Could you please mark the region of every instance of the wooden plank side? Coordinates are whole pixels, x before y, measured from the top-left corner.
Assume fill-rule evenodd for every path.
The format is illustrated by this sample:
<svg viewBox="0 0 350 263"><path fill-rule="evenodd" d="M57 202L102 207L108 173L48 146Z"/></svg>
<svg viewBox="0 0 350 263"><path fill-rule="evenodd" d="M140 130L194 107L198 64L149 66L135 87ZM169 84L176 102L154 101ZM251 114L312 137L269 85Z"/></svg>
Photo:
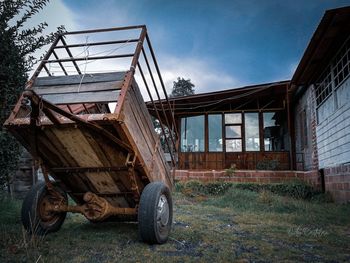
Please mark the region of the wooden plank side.
<svg viewBox="0 0 350 263"><path fill-rule="evenodd" d="M131 105L130 93L128 93L123 107L123 113L125 114L124 123L128 132L127 136L129 134L130 134L129 138L133 143L134 144L133 149L135 150L139 150L138 156L142 158L144 162L148 163L151 162L152 158L151 152L146 141L145 140L143 136L143 132L140 127L138 122L139 121L135 119L134 113L131 107L135 107L137 105Z"/></svg>
<svg viewBox="0 0 350 263"><path fill-rule="evenodd" d="M75 167L79 166L72 157L52 131L50 128L47 128L42 131L44 131L45 136L48 140L47 144L51 144L52 147L63 160L58 165L54 165L51 158L47 160L45 164L51 167L68 167L70 166ZM80 175L79 173L75 173L67 175L66 173L56 173L54 177L62 181L69 191L74 192L84 192L91 191L95 192L96 190L89 180L86 179L84 175ZM73 198L80 201L78 202L83 202L82 196L75 197Z"/></svg>
<svg viewBox="0 0 350 263"><path fill-rule="evenodd" d="M122 128L123 133L127 138L127 139L132 146L138 158L138 162L142 165L142 169L149 179L150 169L148 164L151 159L150 150L142 143L143 139L141 137L139 133L139 128L136 121L134 119L132 111L128 98L129 94L127 94L125 102L123 106L122 113L124 121L120 125L121 130Z"/></svg>
<svg viewBox="0 0 350 263"><path fill-rule="evenodd" d="M132 109L133 115L137 121L143 140L148 147L149 152L151 153L152 159L150 163L149 170L152 175L156 169L156 171L162 171L162 166L159 162L157 155L158 148L161 147L160 144L153 140L152 141L153 137L152 134L149 128L145 122L147 115L145 116L140 109L139 105L140 105L138 101L134 100L136 99L135 94L131 88L130 90L130 95L131 96L127 97L133 99L130 101L132 101L131 105L133 105ZM134 105L138 105L139 106L134 106ZM148 114L148 112L145 113Z"/></svg>
<svg viewBox="0 0 350 263"><path fill-rule="evenodd" d="M151 119L146 105L141 94L138 86L135 80L133 78L133 81L131 89L139 106L139 109L142 113L144 117L144 120L146 123L150 132L151 132L151 137L153 137L154 143L159 139L158 136L154 130L154 126Z"/></svg>
<svg viewBox="0 0 350 263"><path fill-rule="evenodd" d="M112 102L116 102L118 98L120 90L112 90L114 91L110 91L88 92L73 93L57 94L51 94L43 95L42 97L46 100L54 104L68 104L91 103L99 103L106 102L104 103Z"/></svg>
<svg viewBox="0 0 350 263"><path fill-rule="evenodd" d="M159 137L156 133L147 108L145 103L144 102L141 94L137 84L135 80L133 80L133 84L132 89L133 90L141 110L141 111L144 115L144 119L146 123L148 128L148 132L152 134L149 136L153 137L155 143L157 143L158 140L159 142ZM169 176L171 178L169 166L167 161L166 160L164 152L160 144L157 150L157 154L163 164L163 166L165 166Z"/></svg>
<svg viewBox="0 0 350 263"><path fill-rule="evenodd" d="M55 76L41 77L37 78L33 86L46 86L63 85L91 83L103 82L116 81L121 81L123 80L126 73L127 72L113 72L109 73L103 73L87 74L77 75L59 76Z"/></svg>
<svg viewBox="0 0 350 263"><path fill-rule="evenodd" d="M81 84L65 85L43 86L34 86L33 89L36 93L40 95L49 94L73 93L78 92L85 92L100 91L115 90L120 89L123 82L121 81L111 81L111 82L89 83Z"/></svg>
<svg viewBox="0 0 350 263"><path fill-rule="evenodd" d="M101 152L102 150L105 156L106 160L109 164L108 166L121 166L125 165L125 163L127 155L121 151L116 150L116 148L101 138L94 138L94 145L96 142L99 146ZM112 177L117 177L123 184L127 189L127 191L131 191L131 184L128 178L128 172L126 171L118 171L120 172L111 173Z"/></svg>
<svg viewBox="0 0 350 263"><path fill-rule="evenodd" d="M138 110L134 109L135 107L139 107L138 102L135 106L134 98L132 98L133 92L129 90L123 107L124 121L125 126L126 134L130 134L129 140L135 145L137 152L141 161L144 165L144 168L148 177L150 181L162 181L171 187L171 181L167 179L165 168L164 166L157 164L158 162L157 158L153 158L154 151L156 144L147 145L152 141L152 138L148 138L147 134L145 129L149 129L148 128L141 119L145 117L138 115ZM135 119L135 115L137 116L137 120Z"/></svg>
<svg viewBox="0 0 350 263"><path fill-rule="evenodd" d="M68 129L53 129L54 134L55 134L70 154L80 167L100 166L102 167L103 165L99 158L85 137L79 129L72 128ZM85 175L91 182L99 193L119 193L120 191L116 184L114 182L110 175L106 172L98 172L100 173L92 172L86 172Z"/></svg>
<svg viewBox="0 0 350 263"><path fill-rule="evenodd" d="M156 133L147 108L144 102L141 94L137 84L135 80L133 80L133 85L131 90L133 95L136 100L137 105L139 105L138 109L142 116L142 119L146 134L147 134L151 143L151 149L153 149L152 153L154 162L152 163L153 169L158 169L165 173L168 178L168 180L172 181L172 179L167 161L166 161L164 152L160 144L159 137Z"/></svg>
<svg viewBox="0 0 350 263"><path fill-rule="evenodd" d="M140 110L144 117L143 120L144 120L147 127L146 130L148 135L153 139L150 147L154 149L156 144L158 143L158 146L155 152L153 152L154 157L153 157L156 161L157 162L161 162L160 166L159 165L155 168L161 169L159 167L163 166L164 166L165 170L164 172L165 172L170 181L172 181L172 175L171 177L169 166L167 161L166 160L164 152L162 147L160 144L159 137L156 133L147 108L146 105L143 100L141 93L135 80L133 80L133 83L132 90L135 97L139 106L138 110Z"/></svg>
<svg viewBox="0 0 350 263"><path fill-rule="evenodd" d="M133 82L133 89L140 106L141 112L143 112L145 117L144 119L146 122L150 132L152 135L155 141L156 142L160 140L154 129L154 127L149 113L145 103L144 104L143 98L137 84L135 80ZM171 182L173 181L173 177L171 174L170 168L165 156L163 149L161 145L160 144L157 148L156 156L156 159L158 159L161 161L162 165L164 168L167 179Z"/></svg>
<svg viewBox="0 0 350 263"><path fill-rule="evenodd" d="M102 142L104 140L98 140L99 138L90 133L86 131L82 131L85 137L98 156L100 160L104 166L123 166L125 163L126 156L122 153L112 148L114 150L107 152L107 144ZM131 187L126 178L125 178L125 172L122 174L119 172L108 172L108 173L114 182L122 192L131 192ZM125 202L127 201L124 197L121 196L117 197L107 197L108 200L112 205L126 207L130 207L131 202ZM118 152L124 157L118 158L116 162L111 160L111 156L119 156ZM126 174L127 176L127 171ZM124 176L119 176L122 175Z"/></svg>

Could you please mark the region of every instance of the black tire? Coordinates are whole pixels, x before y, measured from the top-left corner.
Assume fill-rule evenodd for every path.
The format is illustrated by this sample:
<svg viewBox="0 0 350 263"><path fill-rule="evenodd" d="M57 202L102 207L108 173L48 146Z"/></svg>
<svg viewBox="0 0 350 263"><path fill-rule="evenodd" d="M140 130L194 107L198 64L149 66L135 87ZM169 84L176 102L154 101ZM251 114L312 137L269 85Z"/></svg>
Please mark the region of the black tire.
<svg viewBox="0 0 350 263"><path fill-rule="evenodd" d="M47 233L58 231L62 225L66 217L67 212L57 213L47 213L43 217L43 213L40 208L48 201L48 198L52 199L53 197L48 190L44 182L40 182L35 185L27 194L24 200L22 205L21 216L22 223L24 227L28 233L33 234L43 235ZM68 202L67 194L55 185L53 190L61 194L64 199L65 204L69 203Z"/></svg>
<svg viewBox="0 0 350 263"><path fill-rule="evenodd" d="M143 190L140 201L139 205L138 214L139 231L140 239L144 242L152 244L161 244L165 243L168 239L172 225L173 209L171 194L167 186L161 182L152 182L147 185Z"/></svg>

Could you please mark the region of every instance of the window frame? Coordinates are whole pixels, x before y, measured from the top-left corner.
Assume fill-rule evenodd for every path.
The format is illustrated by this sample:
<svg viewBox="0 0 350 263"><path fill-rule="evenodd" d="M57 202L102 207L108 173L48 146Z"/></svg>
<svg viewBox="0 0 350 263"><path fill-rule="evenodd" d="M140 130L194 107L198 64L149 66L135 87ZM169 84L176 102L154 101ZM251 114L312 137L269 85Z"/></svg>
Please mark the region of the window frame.
<svg viewBox="0 0 350 263"><path fill-rule="evenodd" d="M244 112L226 112L224 113L223 122L224 126L223 127L224 137L223 141L225 146L224 148L224 152L227 153L240 153L244 152L244 146L243 142L244 142L243 138L244 130L243 126L244 120ZM242 149L239 151L227 151L226 146L226 140L241 140ZM239 126L240 128L241 133L241 137L227 137L226 132L226 127L228 126ZM240 114L241 116L241 118L240 123L226 123L226 120L225 115L229 115L227 114Z"/></svg>
<svg viewBox="0 0 350 263"><path fill-rule="evenodd" d="M350 77L350 36L344 42L337 53L332 58L329 63L319 76L316 81L314 91L315 92L316 110L318 110L330 97L334 96L334 111L338 109L337 95L336 92L339 87ZM347 69L347 75L344 74L345 69ZM320 123L318 116L317 117L317 122ZM342 78L340 81L339 79L342 74ZM327 82L327 86L323 84ZM345 64L343 62L345 58Z"/></svg>
<svg viewBox="0 0 350 263"><path fill-rule="evenodd" d="M261 112L257 111L246 111L248 112L244 112L244 130L244 152L253 152L251 153L261 152L261 117L260 119ZM246 147L246 128L245 121L246 119L245 114L247 113L253 113L257 114L258 125L259 141L259 150L247 150Z"/></svg>
<svg viewBox="0 0 350 263"><path fill-rule="evenodd" d="M180 117L180 139L179 152L182 153L203 153L207 152L206 149L206 140L207 142L206 130L207 114L200 114L196 115L186 116ZM204 147L204 151L182 151L182 139L183 141L182 134L182 128L183 130L182 124L182 120L194 117L198 117L201 116L203 117L203 125L204 129L203 131ZM187 127L187 122L186 120L185 131L186 129L185 135L186 133L185 137L187 137L187 132L186 125Z"/></svg>
<svg viewBox="0 0 350 263"><path fill-rule="evenodd" d="M205 151L209 153L221 153L225 152L225 148L224 137L225 132L224 130L225 126L223 126L224 118L224 114L222 113L210 113L206 114L206 131L207 129L206 144ZM211 151L209 147L210 147L210 141L209 143L210 137L209 120L209 116L211 115L216 115L221 116L221 133L222 147L221 151Z"/></svg>

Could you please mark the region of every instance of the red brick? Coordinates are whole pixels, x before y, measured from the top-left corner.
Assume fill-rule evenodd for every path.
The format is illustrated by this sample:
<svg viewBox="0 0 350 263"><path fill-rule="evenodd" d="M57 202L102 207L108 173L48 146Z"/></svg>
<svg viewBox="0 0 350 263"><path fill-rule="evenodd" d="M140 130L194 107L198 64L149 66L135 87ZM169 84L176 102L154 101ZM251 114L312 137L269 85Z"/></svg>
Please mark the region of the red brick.
<svg viewBox="0 0 350 263"><path fill-rule="evenodd" d="M251 175L251 177L256 177L257 178L262 177L260 176L262 175L257 172L252 172Z"/></svg>
<svg viewBox="0 0 350 263"><path fill-rule="evenodd" d="M304 178L304 173L302 172L297 172L296 175L296 177L300 178Z"/></svg>
<svg viewBox="0 0 350 263"><path fill-rule="evenodd" d="M258 179L256 178L245 178L246 182L258 182Z"/></svg>
<svg viewBox="0 0 350 263"><path fill-rule="evenodd" d="M197 177L203 177L206 175L202 172L197 172L199 173L192 173Z"/></svg>
<svg viewBox="0 0 350 263"><path fill-rule="evenodd" d="M285 175L285 177L294 177L294 173L292 172L286 172Z"/></svg>
<svg viewBox="0 0 350 263"><path fill-rule="evenodd" d="M246 172L240 171L238 171L234 173L234 176L240 177L241 176Z"/></svg>

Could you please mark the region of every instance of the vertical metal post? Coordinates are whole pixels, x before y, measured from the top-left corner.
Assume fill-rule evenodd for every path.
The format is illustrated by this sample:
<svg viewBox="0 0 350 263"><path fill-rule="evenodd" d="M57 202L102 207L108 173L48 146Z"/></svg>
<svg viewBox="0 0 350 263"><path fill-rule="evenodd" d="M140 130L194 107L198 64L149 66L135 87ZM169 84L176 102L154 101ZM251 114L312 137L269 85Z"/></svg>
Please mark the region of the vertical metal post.
<svg viewBox="0 0 350 263"><path fill-rule="evenodd" d="M124 103L127 92L130 87L132 79L134 75L135 71L141 51L143 44L145 38L147 34L147 31L145 26L140 27L142 28L137 46L136 47L132 61L130 66L130 70L127 73L124 79L124 83L123 84L118 98L118 102L116 107L114 113L120 113Z"/></svg>

